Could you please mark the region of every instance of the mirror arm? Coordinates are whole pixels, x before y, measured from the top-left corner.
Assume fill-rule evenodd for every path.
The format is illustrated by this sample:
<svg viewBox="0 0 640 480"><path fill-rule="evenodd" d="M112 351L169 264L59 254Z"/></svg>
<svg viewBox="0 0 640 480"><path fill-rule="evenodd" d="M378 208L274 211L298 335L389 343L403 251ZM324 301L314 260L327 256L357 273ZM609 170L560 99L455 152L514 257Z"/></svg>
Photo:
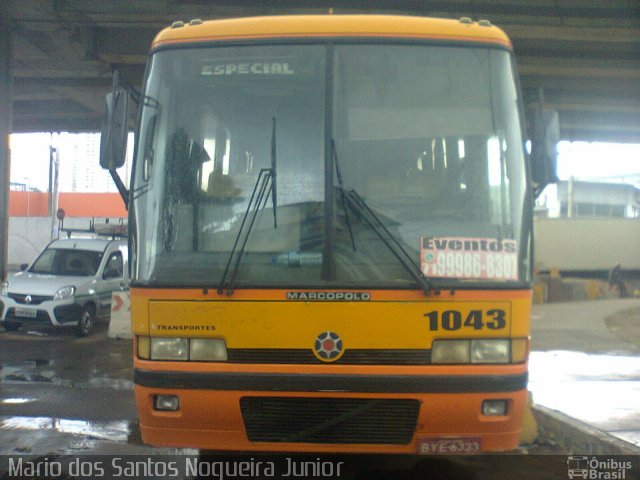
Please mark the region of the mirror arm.
<svg viewBox="0 0 640 480"><path fill-rule="evenodd" d="M109 169L109 172L123 200L126 210L129 207L128 202L129 196L129 192L121 178L118 173L115 169Z"/></svg>
<svg viewBox="0 0 640 480"><path fill-rule="evenodd" d="M539 185L533 187L533 199L536 200L544 190L549 183L550 182L546 182Z"/></svg>
<svg viewBox="0 0 640 480"><path fill-rule="evenodd" d="M141 96L141 93L126 80L121 74L118 70L113 70L113 85L112 90L115 91L119 87L124 88L134 101L139 104Z"/></svg>

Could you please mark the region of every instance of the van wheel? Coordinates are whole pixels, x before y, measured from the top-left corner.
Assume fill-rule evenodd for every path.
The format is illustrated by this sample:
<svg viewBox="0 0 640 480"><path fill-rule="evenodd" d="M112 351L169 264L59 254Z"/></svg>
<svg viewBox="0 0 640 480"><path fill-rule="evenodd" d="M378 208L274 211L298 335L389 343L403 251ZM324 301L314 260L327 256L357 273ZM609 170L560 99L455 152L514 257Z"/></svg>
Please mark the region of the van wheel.
<svg viewBox="0 0 640 480"><path fill-rule="evenodd" d="M95 324L95 309L92 304L88 304L83 307L80 318L78 324L76 328L76 332L77 336L82 337L88 336L94 330Z"/></svg>
<svg viewBox="0 0 640 480"><path fill-rule="evenodd" d="M20 329L21 324L17 322L3 322L2 325L6 331L16 331Z"/></svg>

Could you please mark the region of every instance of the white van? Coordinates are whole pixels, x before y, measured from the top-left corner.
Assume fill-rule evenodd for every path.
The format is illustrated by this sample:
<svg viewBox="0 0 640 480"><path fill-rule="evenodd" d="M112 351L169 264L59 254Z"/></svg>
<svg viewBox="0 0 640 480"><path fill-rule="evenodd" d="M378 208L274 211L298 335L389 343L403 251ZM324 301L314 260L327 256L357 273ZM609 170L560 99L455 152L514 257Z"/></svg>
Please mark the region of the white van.
<svg viewBox="0 0 640 480"><path fill-rule="evenodd" d="M0 322L6 330L17 330L24 324L50 324L56 326L74 326L79 337L88 335L93 331L97 318L109 316L112 291L128 289L127 254L127 241L122 239L113 240L84 238L68 238L53 241L45 248L31 265L23 265L22 271L13 275L3 283L0 292Z"/></svg>

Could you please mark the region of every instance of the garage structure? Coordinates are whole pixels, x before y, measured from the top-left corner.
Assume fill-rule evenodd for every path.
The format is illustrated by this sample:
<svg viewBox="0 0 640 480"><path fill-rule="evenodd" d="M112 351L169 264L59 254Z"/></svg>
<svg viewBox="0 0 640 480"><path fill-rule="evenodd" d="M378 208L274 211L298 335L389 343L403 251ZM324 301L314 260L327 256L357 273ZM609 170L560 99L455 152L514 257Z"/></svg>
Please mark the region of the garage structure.
<svg viewBox="0 0 640 480"><path fill-rule="evenodd" d="M385 13L458 18L487 19L504 29L513 41L525 99L534 97L542 87L545 105L559 111L561 135L564 140L578 140L640 143L640 4L637 0L589 1L567 0L461 0L447 1L425 0L395 1L389 0L328 2L317 0L262 2L222 0L211 2L203 0L124 0L116 3L93 0L23 0L0 4L0 194L0 218L3 234L0 239L0 265L6 265L6 238L8 215L9 162L8 133L47 131L98 131L102 117L104 97L111 88L113 71L117 69L131 85L141 86L149 46L157 31L178 20L226 18L235 16L322 13L332 8L335 13Z"/></svg>

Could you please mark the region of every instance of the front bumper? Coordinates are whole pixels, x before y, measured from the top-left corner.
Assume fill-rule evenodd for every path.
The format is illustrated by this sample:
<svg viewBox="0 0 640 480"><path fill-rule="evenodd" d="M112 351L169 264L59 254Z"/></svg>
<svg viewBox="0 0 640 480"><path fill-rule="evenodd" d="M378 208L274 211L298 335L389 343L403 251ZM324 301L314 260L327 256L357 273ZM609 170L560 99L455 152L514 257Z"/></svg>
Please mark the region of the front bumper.
<svg viewBox="0 0 640 480"><path fill-rule="evenodd" d="M1 322L8 322L30 324L49 324L55 326L63 326L76 325L80 316L82 309L81 305L75 303L73 298L62 300L48 300L36 305L20 303L9 297L2 297L0 300L3 306L0 318Z"/></svg>
<svg viewBox="0 0 640 480"><path fill-rule="evenodd" d="M215 373L161 372L136 369L134 375L136 399L143 441L152 445L220 450L361 453L383 452L412 454L424 452L424 445L444 439L454 439L478 445L478 451L503 451L517 448L526 398L527 373L510 375L348 375ZM487 400L507 400L508 415L491 417L482 414L482 403ZM179 411L159 411L154 408L155 395L178 395Z"/></svg>

